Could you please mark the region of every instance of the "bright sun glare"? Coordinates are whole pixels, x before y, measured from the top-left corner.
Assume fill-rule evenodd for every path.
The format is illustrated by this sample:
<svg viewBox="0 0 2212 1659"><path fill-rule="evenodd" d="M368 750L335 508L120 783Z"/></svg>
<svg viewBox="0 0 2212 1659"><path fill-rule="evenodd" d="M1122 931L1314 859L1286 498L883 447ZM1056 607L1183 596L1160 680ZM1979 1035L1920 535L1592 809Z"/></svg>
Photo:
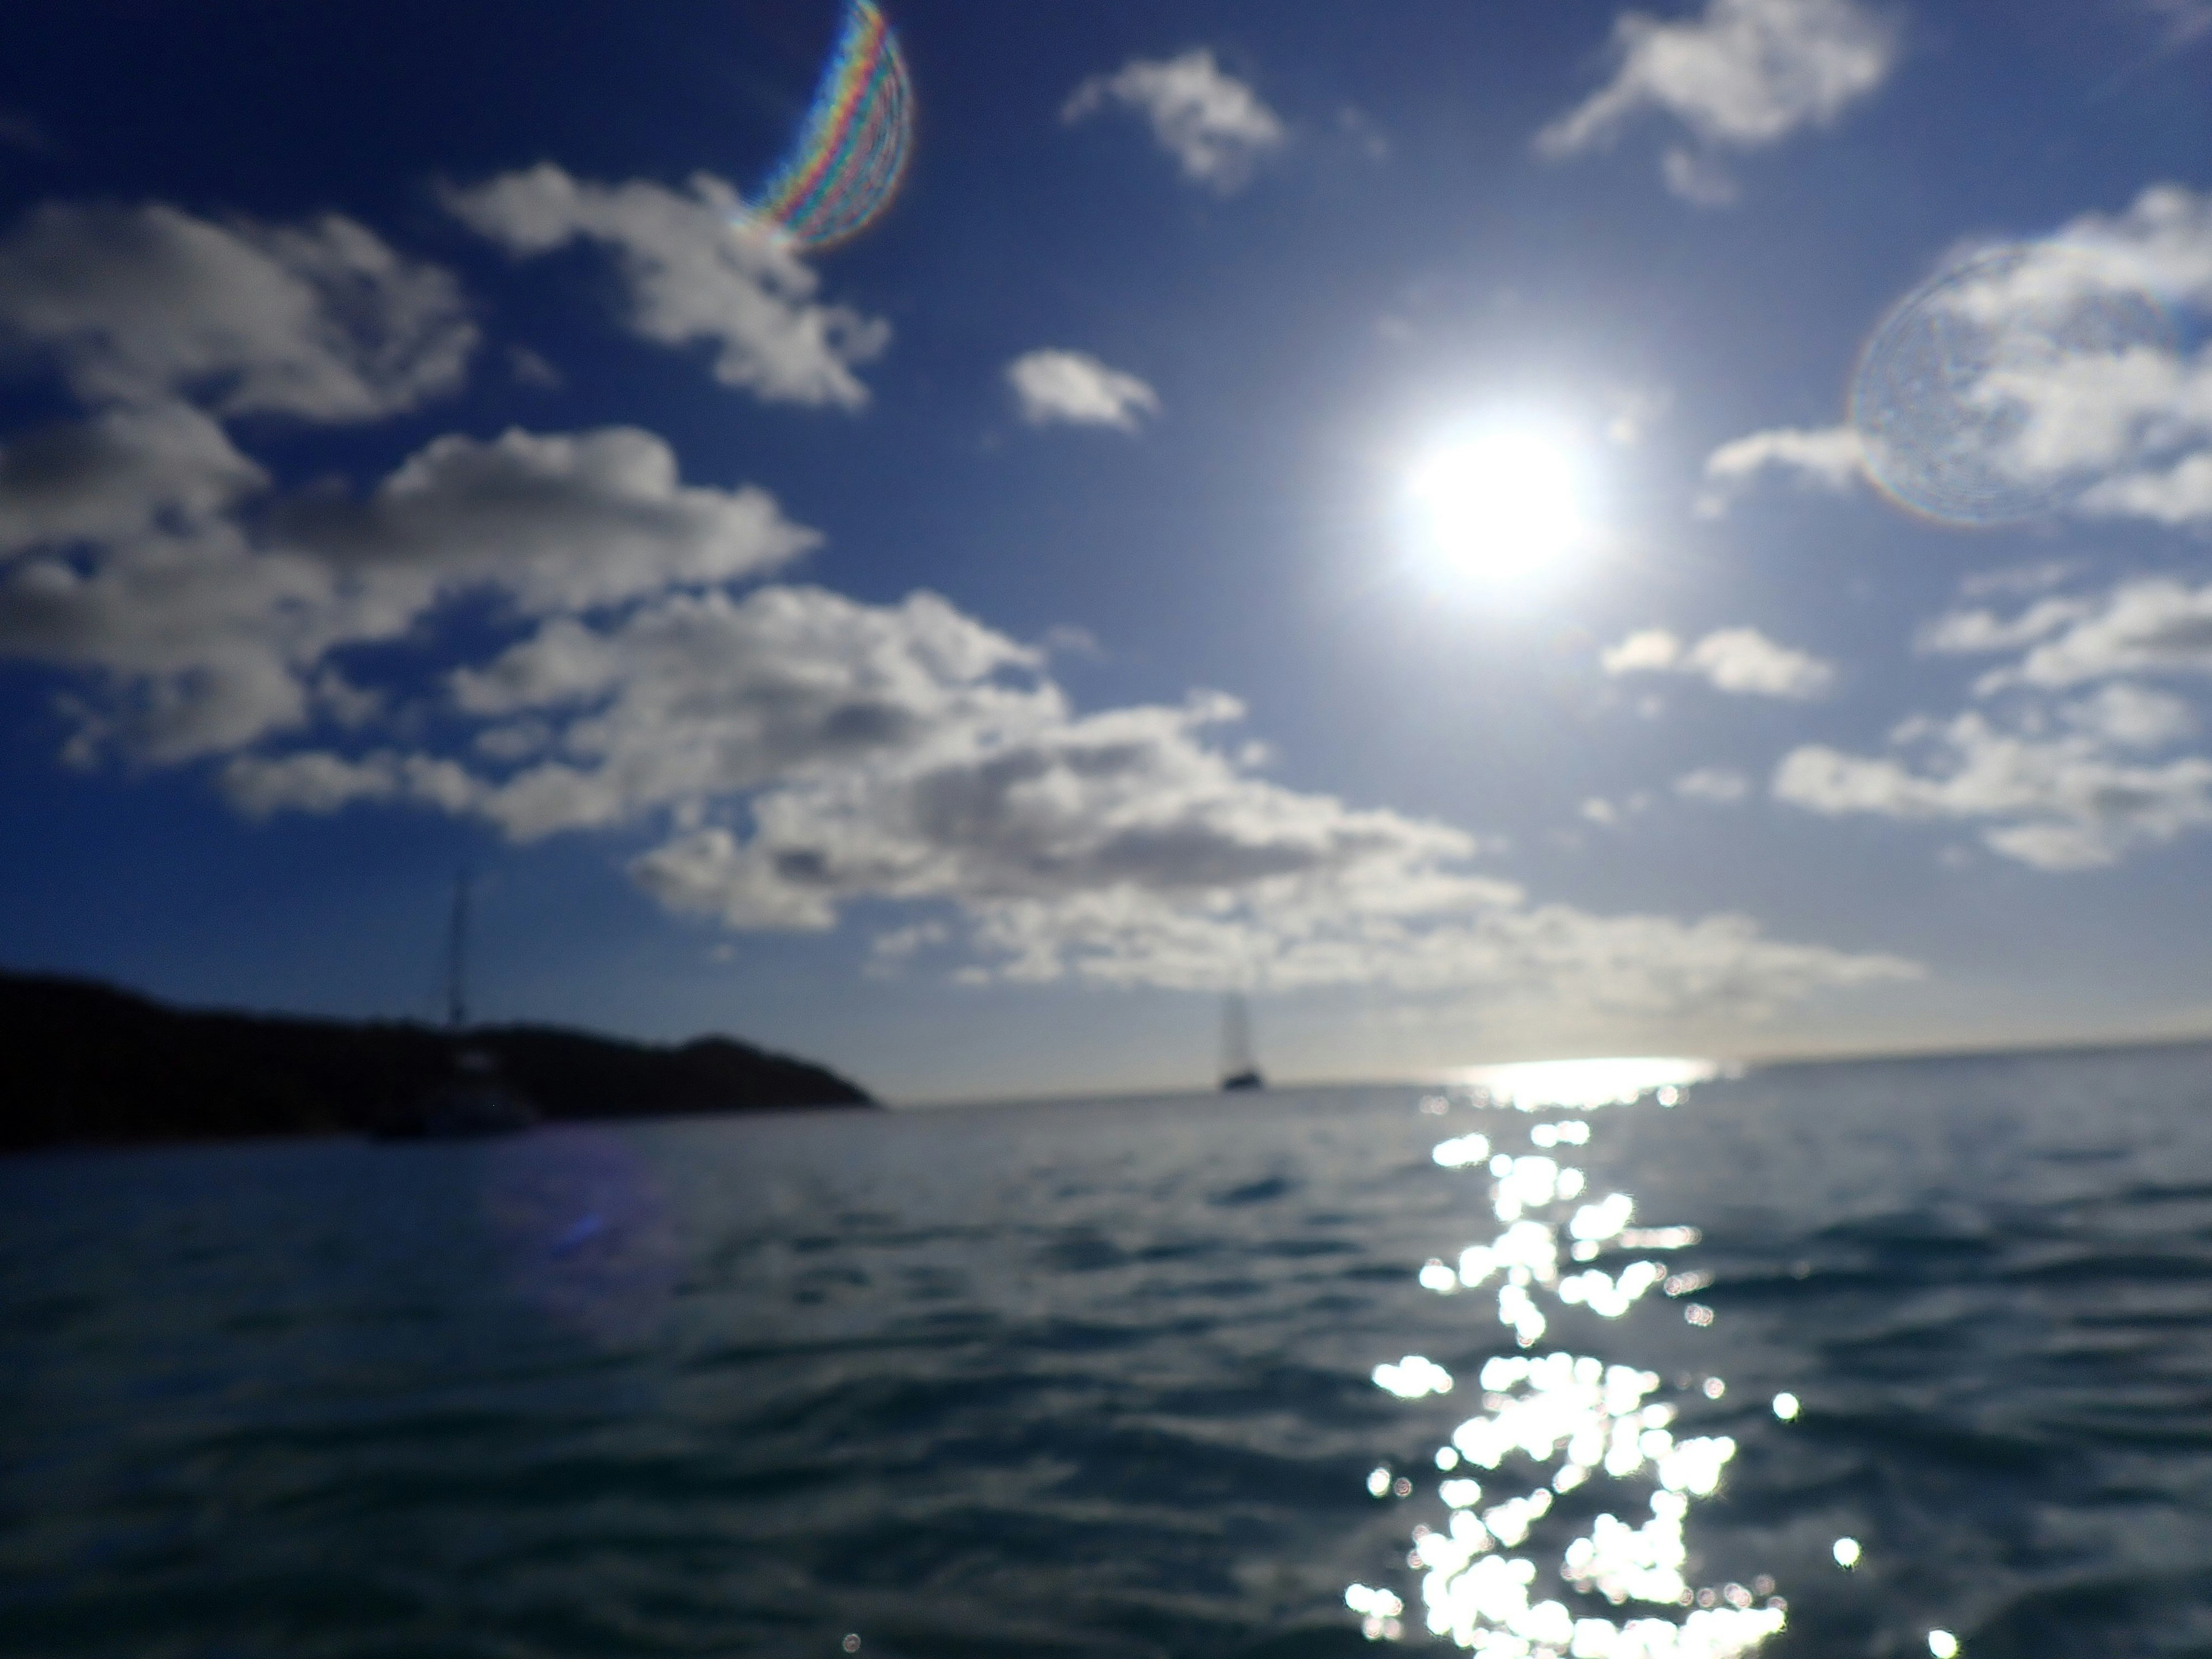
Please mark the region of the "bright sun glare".
<svg viewBox="0 0 2212 1659"><path fill-rule="evenodd" d="M1575 452L1553 434L1528 428L1500 428L1456 441L1431 453L1415 470L1411 483L1433 554L1458 574L1489 580L1512 580L1528 575L1574 548L1588 533L1583 479Z"/></svg>

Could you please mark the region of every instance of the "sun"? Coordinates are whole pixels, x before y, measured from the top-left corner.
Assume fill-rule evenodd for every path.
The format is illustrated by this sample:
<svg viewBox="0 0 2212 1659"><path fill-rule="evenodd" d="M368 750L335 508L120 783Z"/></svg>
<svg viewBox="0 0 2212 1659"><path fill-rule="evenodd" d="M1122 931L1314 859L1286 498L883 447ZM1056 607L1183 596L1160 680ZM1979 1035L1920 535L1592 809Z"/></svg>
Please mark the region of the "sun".
<svg viewBox="0 0 2212 1659"><path fill-rule="evenodd" d="M1589 535L1586 482L1577 451L1559 435L1535 427L1499 427L1454 440L1433 450L1417 465L1410 478L1410 495L1419 514L1429 555L1455 574L1487 582L1515 582L1532 575L1583 544Z"/></svg>

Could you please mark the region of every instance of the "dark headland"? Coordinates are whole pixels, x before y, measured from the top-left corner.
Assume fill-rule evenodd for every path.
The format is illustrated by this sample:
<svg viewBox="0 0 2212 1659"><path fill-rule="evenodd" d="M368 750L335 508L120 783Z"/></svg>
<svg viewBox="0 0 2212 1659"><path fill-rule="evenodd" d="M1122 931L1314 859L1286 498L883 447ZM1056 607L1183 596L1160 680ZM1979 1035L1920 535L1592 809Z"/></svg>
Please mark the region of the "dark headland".
<svg viewBox="0 0 2212 1659"><path fill-rule="evenodd" d="M456 1073L464 1048L490 1054L504 1083L527 1097L544 1121L580 1121L874 1103L862 1090L825 1068L719 1036L675 1046L648 1045L542 1026L476 1027L462 1034L416 1023L342 1021L176 1009L102 984L58 977L0 973L0 1152L63 1144L113 1144L386 1131Z"/></svg>

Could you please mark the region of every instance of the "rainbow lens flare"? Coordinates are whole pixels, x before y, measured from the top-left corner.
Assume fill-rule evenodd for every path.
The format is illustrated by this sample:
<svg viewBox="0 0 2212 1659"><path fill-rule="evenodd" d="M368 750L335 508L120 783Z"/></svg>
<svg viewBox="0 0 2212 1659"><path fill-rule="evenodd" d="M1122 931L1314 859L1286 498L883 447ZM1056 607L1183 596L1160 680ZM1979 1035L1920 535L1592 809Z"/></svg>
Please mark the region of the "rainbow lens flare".
<svg viewBox="0 0 2212 1659"><path fill-rule="evenodd" d="M757 192L757 204L740 224L770 227L804 252L828 247L857 235L883 213L898 190L908 160L914 131L909 81L896 36L879 9L868 0L849 0L836 46L792 149Z"/></svg>

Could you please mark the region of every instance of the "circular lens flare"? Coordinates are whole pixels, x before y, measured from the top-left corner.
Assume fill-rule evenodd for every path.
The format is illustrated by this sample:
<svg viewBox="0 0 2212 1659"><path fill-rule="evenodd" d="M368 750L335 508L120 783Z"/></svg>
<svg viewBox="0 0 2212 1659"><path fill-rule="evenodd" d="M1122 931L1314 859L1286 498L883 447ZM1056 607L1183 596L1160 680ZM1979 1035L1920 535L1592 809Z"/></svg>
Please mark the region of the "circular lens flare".
<svg viewBox="0 0 2212 1659"><path fill-rule="evenodd" d="M2154 367L2178 349L2169 318L2125 266L2082 250L2045 243L1996 248L1943 270L1900 301L1882 321L1863 353L1851 390L1850 417L1864 447L1869 477L1892 501L1941 523L1991 526L2042 517L2067 504L2125 452L2116 436L2108 441L2116 453L2100 456L2098 414L2118 376Z"/></svg>
<svg viewBox="0 0 2212 1659"><path fill-rule="evenodd" d="M1422 514L1431 552L1455 572L1483 580L1510 581L1526 576L1574 549L1588 534L1583 477L1574 451L1550 434L1523 428L1504 428L1459 440L1433 452L1416 468L1411 481L1411 495Z"/></svg>

